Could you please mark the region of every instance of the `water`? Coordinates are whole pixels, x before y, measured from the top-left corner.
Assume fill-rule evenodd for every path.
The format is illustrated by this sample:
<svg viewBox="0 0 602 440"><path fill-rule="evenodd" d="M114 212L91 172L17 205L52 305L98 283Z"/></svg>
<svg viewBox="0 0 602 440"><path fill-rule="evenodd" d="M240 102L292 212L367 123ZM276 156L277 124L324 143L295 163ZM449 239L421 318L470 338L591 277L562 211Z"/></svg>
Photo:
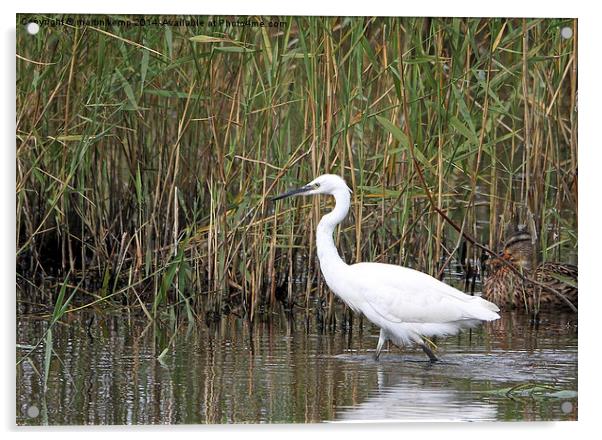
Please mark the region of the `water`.
<svg viewBox="0 0 602 440"><path fill-rule="evenodd" d="M168 323L149 324L146 318L114 313L103 314L72 313L53 329L53 355L45 393L43 379L45 350L42 344L24 361L17 365L16 422L21 425L58 424L176 424L218 423L275 423L374 420L400 421L415 420L571 420L577 419L577 335L575 315L556 313L542 316L540 326L534 327L527 316L517 313L504 313L501 320L460 336L439 341L439 349L443 362L430 365L421 351L390 348L377 363L372 357L378 336L378 330L365 322L362 330L356 317L351 334L339 330L320 334L314 322L300 314L293 320L274 313L250 328L246 321L232 316L211 327L204 324L175 326ZM17 360L42 338L47 327L46 320L23 317L17 323ZM515 391L507 395L499 391L523 383L550 386L541 393ZM167 346L167 353L157 359Z"/></svg>

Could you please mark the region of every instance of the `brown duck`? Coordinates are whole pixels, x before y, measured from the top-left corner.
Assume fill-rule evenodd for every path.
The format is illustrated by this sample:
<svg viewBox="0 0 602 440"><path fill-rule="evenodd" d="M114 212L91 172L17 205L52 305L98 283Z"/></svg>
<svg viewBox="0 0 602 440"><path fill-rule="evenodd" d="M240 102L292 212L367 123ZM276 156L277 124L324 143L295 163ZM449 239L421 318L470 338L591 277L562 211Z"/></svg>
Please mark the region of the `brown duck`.
<svg viewBox="0 0 602 440"><path fill-rule="evenodd" d="M578 290L577 283L578 275L577 266L569 264L552 262L543 262L533 269L533 261L534 249L531 236L527 231L518 231L508 239L501 254L486 263L487 276L483 285L483 297L501 307L522 307L530 311L536 311L543 308L568 308L566 302L551 290L544 286L548 286L563 295L576 307L578 298ZM544 285L535 284L526 280L514 271L504 261L510 263L524 275Z"/></svg>

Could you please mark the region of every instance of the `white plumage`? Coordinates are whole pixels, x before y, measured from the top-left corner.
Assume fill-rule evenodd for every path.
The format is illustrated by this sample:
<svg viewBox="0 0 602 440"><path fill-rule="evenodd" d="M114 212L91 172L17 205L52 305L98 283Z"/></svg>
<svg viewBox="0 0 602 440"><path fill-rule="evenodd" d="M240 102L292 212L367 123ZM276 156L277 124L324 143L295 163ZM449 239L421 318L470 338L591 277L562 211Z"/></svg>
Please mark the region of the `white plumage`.
<svg viewBox="0 0 602 440"><path fill-rule="evenodd" d="M348 266L340 257L333 241L334 228L346 217L350 206L350 189L340 176L325 174L299 189L294 190L273 198L277 200L292 195L328 194L335 196L335 208L321 219L318 225L316 239L318 256L322 273L329 288L355 312L362 313L381 330L375 357L378 358L386 339L399 346L418 344L427 354L432 362L438 359L424 342L425 337L453 335L462 329L474 327L484 321L491 321L499 318L497 305L476 296L470 296L422 272L396 265L376 263L360 263Z"/></svg>

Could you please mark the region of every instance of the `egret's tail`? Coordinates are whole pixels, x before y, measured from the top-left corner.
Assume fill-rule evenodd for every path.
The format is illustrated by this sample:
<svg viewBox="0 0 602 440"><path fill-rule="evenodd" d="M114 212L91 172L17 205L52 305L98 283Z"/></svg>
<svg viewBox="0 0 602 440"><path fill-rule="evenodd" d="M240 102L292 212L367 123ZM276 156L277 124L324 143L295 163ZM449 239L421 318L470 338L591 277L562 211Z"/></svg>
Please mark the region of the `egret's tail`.
<svg viewBox="0 0 602 440"><path fill-rule="evenodd" d="M497 312L490 310L486 310L481 313L482 317L478 318L484 321L492 321L496 320L500 318L500 316Z"/></svg>
<svg viewBox="0 0 602 440"><path fill-rule="evenodd" d="M480 303L484 306L489 310L493 311L494 312L498 312L500 311L499 307L495 304L482 298L480 298L482 302Z"/></svg>
<svg viewBox="0 0 602 440"><path fill-rule="evenodd" d="M500 317L498 313L496 313L500 311L499 307L495 304L484 299L480 297L473 297L473 299L470 303L471 307L467 318L480 320L481 321L491 321L499 319Z"/></svg>

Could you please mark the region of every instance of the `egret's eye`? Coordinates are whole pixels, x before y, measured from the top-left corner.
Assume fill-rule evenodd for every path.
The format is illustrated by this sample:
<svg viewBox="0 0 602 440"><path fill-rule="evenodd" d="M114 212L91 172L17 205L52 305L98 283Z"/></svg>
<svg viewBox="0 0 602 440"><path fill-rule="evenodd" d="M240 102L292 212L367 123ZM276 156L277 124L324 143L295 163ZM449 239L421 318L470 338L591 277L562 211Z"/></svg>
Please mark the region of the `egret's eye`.
<svg viewBox="0 0 602 440"><path fill-rule="evenodd" d="M314 187L317 188L321 187L320 186L320 184L318 183L314 183Z"/></svg>

